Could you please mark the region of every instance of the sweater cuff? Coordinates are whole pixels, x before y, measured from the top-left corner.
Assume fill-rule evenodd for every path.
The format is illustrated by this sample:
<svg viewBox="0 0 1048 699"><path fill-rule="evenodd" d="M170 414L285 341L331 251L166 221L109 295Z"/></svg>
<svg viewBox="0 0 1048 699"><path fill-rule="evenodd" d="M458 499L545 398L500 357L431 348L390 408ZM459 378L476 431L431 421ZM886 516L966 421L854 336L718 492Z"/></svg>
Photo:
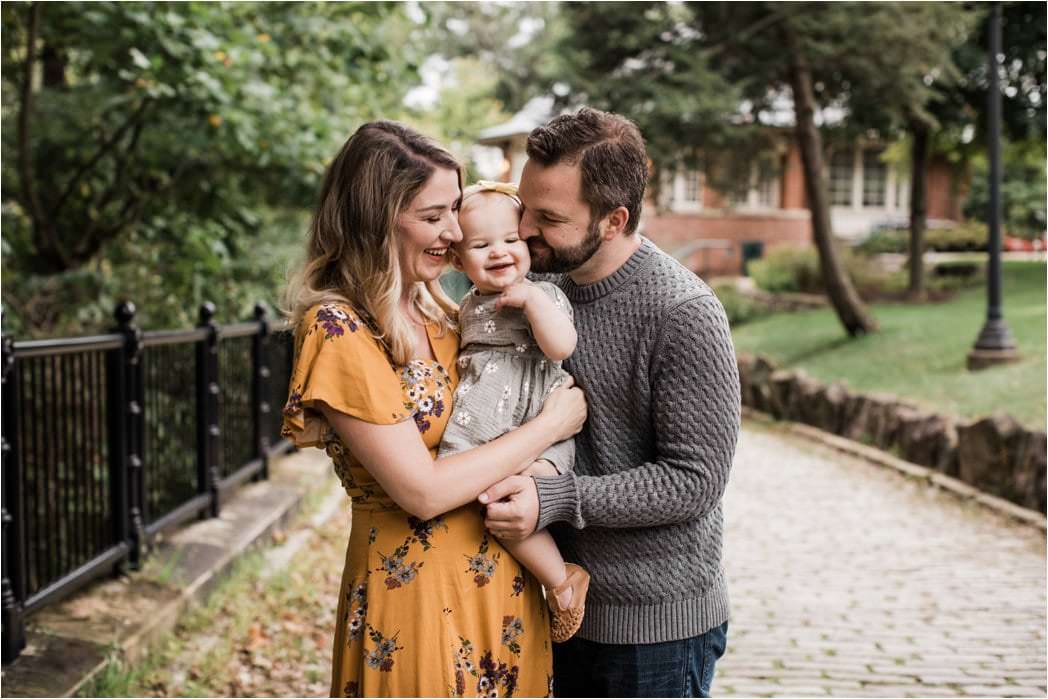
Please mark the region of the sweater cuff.
<svg viewBox="0 0 1048 699"><path fill-rule="evenodd" d="M539 515L536 530L544 529L553 522L560 521L575 522L578 499L574 473L568 473L562 475L549 477L539 476L533 477L537 490L539 505Z"/></svg>

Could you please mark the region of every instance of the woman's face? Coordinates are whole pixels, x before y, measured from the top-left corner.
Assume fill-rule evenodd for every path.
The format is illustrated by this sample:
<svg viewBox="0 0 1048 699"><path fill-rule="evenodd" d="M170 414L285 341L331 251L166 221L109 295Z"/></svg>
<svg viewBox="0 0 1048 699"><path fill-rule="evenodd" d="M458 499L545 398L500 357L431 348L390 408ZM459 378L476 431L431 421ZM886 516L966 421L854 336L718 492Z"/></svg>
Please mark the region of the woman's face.
<svg viewBox="0 0 1048 699"><path fill-rule="evenodd" d="M458 174L455 170L437 168L414 198L398 216L397 221L401 270L405 284L436 280L444 270L448 261L447 255L450 245L461 240L462 234L458 224L457 211L461 196Z"/></svg>

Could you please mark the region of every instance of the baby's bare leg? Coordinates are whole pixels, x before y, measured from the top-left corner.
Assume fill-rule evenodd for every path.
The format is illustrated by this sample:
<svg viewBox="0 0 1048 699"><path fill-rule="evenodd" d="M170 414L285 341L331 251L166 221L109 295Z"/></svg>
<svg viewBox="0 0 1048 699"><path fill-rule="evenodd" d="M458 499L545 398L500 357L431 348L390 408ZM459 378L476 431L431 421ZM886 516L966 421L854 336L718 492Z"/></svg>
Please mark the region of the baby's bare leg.
<svg viewBox="0 0 1048 699"><path fill-rule="evenodd" d="M545 530L540 530L520 541L500 541L505 548L528 570L533 574L546 589L549 594L566 579L566 568L562 557L551 535Z"/></svg>

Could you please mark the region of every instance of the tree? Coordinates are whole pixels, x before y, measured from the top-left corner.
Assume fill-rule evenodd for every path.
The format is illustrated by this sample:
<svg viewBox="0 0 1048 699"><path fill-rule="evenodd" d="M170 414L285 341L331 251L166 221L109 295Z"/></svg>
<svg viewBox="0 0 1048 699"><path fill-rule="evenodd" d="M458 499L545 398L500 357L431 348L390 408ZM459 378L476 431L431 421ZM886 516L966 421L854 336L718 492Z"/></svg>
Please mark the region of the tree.
<svg viewBox="0 0 1048 699"><path fill-rule="evenodd" d="M548 93L562 70L561 57L554 47L568 35L557 2L468 3L464 2L427 2L419 5L426 18L423 42L427 53L442 56L450 61L459 58L473 59L493 80L492 95L508 113L517 112L530 98Z"/></svg>
<svg viewBox="0 0 1048 699"><path fill-rule="evenodd" d="M751 159L771 144L770 116L784 103L792 103L795 135L801 152L813 232L827 293L845 330L854 336L876 329L876 323L860 301L836 254L823 173L821 128L816 128L817 117L831 107L845 116L835 130L848 135L877 121L887 126L901 113L921 113L932 92L924 80L930 66L947 65L957 22L943 20L949 10L932 3L747 3L614 3L570 4L564 9L576 33L572 45L564 47L575 98L628 114L641 126L656 158L686 158L695 146L713 154L729 152Z"/></svg>
<svg viewBox="0 0 1048 699"><path fill-rule="evenodd" d="M155 323L189 320L205 295L233 314L250 310L250 301L229 288L231 283L247 281L275 295L283 270L270 260L251 255L261 239L276 244L289 238L285 225L301 226L296 213L310 206L326 162L356 125L365 119L400 115L403 96L416 81L419 57L410 38L416 26L393 4L238 3L4 3L3 8L3 176L5 321L15 315L19 331L40 333L73 327L77 318L97 327L110 321L97 302L134 291L150 297L139 305Z"/></svg>

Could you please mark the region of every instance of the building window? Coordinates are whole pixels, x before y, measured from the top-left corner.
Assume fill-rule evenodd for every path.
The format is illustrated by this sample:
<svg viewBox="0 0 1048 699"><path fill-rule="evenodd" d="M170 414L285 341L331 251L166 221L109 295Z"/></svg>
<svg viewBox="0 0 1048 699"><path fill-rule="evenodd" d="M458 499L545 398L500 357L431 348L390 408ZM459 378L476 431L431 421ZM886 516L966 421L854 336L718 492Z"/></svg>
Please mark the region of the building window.
<svg viewBox="0 0 1048 699"><path fill-rule="evenodd" d="M753 195L753 201L755 206L759 208L778 208L780 204L779 200L780 198L781 180L777 172L757 172L755 179L755 185Z"/></svg>
<svg viewBox="0 0 1048 699"><path fill-rule="evenodd" d="M689 204L696 204L701 202L701 184L700 173L696 170L685 170L683 176L682 201Z"/></svg>
<svg viewBox="0 0 1048 699"><path fill-rule="evenodd" d="M836 151L831 155L830 166L830 175L829 179L831 206L852 206L852 191L854 174L854 158L851 151Z"/></svg>
<svg viewBox="0 0 1048 699"><path fill-rule="evenodd" d="M678 212L695 212L702 208L703 185L701 171L693 169L686 169L682 167L673 173L672 182L671 210Z"/></svg>
<svg viewBox="0 0 1048 699"><path fill-rule="evenodd" d="M887 179L887 166L881 159L881 152L876 150L868 150L863 152L863 207L884 207L885 203Z"/></svg>

